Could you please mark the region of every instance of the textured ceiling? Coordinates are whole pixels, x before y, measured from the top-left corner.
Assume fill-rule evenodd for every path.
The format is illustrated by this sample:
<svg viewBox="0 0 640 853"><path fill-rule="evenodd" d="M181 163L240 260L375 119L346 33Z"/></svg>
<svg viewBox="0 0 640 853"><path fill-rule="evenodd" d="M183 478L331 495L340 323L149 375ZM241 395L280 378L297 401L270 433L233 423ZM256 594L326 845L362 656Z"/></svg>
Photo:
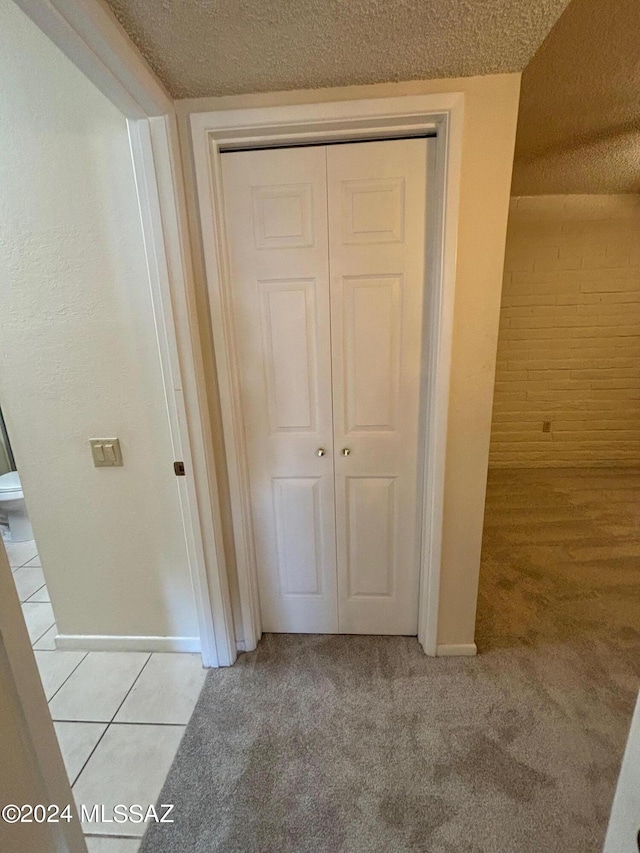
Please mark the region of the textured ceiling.
<svg viewBox="0 0 640 853"><path fill-rule="evenodd" d="M196 97L403 80L477 75L523 70L567 4L568 0L108 0L120 22L175 98Z"/></svg>
<svg viewBox="0 0 640 853"><path fill-rule="evenodd" d="M573 0L523 74L513 184L513 194L640 192L640 0Z"/></svg>

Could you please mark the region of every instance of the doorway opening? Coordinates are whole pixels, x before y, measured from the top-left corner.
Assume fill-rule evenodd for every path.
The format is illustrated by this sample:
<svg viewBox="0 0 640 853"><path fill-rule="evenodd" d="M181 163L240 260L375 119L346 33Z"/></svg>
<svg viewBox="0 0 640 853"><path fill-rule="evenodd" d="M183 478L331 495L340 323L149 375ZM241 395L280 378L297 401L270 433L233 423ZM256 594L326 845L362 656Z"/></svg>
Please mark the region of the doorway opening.
<svg viewBox="0 0 640 853"><path fill-rule="evenodd" d="M51 648L55 633L55 619L38 549L30 519L19 473L3 414L0 408L0 532L13 575L13 579L22 608L30 639L36 649Z"/></svg>
<svg viewBox="0 0 640 853"><path fill-rule="evenodd" d="M224 434L241 616L244 639L238 648L254 649L263 631L259 593L260 583L251 521L252 505L250 463L244 428L239 332L235 322L232 265L228 243L230 226L225 211L224 163L234 149L294 147L312 142L330 150L349 148L363 138L381 140L396 136L435 136L430 151L434 198L426 231L432 242L423 271L427 304L420 372L424 383L424 408L418 428L424 447L419 486L419 499L422 503L418 538L418 638L427 654L436 654L444 489L444 458L449 389L455 260L455 228L459 188L461 140L461 101L458 95L405 97L388 99L200 113L190 116L201 228ZM471 648L455 647L455 654L476 652ZM347 144L326 148L327 143L337 141ZM345 443L338 450L351 448ZM319 443L314 450L326 448Z"/></svg>
<svg viewBox="0 0 640 853"><path fill-rule="evenodd" d="M232 314L237 333L241 404L244 422L250 499L250 527L255 552L262 629L267 632L417 634L420 543L423 375L423 318L428 324L429 292L424 280L431 244L427 230L427 207L432 198L432 142L424 137L226 152L222 154L222 180L232 288Z"/></svg>

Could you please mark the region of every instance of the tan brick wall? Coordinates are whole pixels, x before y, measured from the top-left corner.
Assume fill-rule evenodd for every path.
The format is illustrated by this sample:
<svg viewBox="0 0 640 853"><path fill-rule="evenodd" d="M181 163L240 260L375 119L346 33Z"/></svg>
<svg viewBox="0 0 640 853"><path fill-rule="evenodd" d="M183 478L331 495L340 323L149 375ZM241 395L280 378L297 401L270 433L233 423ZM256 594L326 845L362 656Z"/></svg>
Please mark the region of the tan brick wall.
<svg viewBox="0 0 640 853"><path fill-rule="evenodd" d="M490 461L491 466L522 467L640 464L640 195L579 195L512 198L506 252L495 389ZM551 421L551 432L543 433L543 421Z"/></svg>

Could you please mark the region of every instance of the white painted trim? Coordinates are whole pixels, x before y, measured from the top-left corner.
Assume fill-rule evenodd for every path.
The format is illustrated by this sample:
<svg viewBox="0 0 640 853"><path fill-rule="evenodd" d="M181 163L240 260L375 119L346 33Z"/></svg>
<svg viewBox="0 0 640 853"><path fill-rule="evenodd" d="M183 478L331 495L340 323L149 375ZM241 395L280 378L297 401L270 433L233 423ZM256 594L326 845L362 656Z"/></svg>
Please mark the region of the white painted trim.
<svg viewBox="0 0 640 853"><path fill-rule="evenodd" d="M437 645L436 650L436 655L439 657L454 656L475 656L477 653L477 647L475 643L470 643L468 644L449 644Z"/></svg>
<svg viewBox="0 0 640 853"><path fill-rule="evenodd" d="M237 349L228 289L222 284L230 278L223 217L219 158L212 161L207 155L209 140L204 138L205 153L201 160L204 165L209 204L200 206L208 287L210 302L210 311L224 434L231 504L244 643L246 650L254 650L261 636L257 577L250 519L251 512L248 482L248 473L240 399L238 366L234 354Z"/></svg>
<svg viewBox="0 0 640 853"><path fill-rule="evenodd" d="M0 542L0 674L5 688L15 695L6 697L19 706L24 722L22 729L24 749L32 756L33 771L22 780L32 796L30 803L57 804L61 809L70 804L74 819L47 826L52 843L51 849L63 853L88 853L71 789L28 634L12 574L3 545ZM6 802L6 792L3 792L3 806Z"/></svg>
<svg viewBox="0 0 640 853"><path fill-rule="evenodd" d="M195 375L195 360L191 344L194 334L189 309L186 284L190 271L178 209L179 187L175 187L175 174L172 168L172 143L169 118L156 118L149 120L129 121L128 125L147 261L152 300L174 459L185 462L186 476L176 479L180 500L186 545L202 645L204 666L230 665L235 659L236 653L229 593L222 550L216 548L216 542L222 543L221 522L216 491L210 489L202 422L203 407L200 403ZM208 545L208 561L205 554L205 541L200 523L199 506L203 508L218 534ZM189 401L193 408L192 417L188 418L182 377L184 373L190 386ZM195 469L190 430L200 465ZM177 334L179 324L181 329L183 345L179 353ZM201 500L199 505L196 481L200 477Z"/></svg>
<svg viewBox="0 0 640 853"><path fill-rule="evenodd" d="M95 0L16 0L17 4L61 50L128 119L139 119L173 113L172 99L106 4Z"/></svg>
<svg viewBox="0 0 640 853"><path fill-rule="evenodd" d="M94 651L173 652L182 652L197 653L201 651L201 646L199 637L162 636L90 635L58 634L55 638L56 649L67 650Z"/></svg>
<svg viewBox="0 0 640 853"><path fill-rule="evenodd" d="M209 595L206 600L211 605L219 667L232 665L236 658L236 639L227 569L211 420L208 407L208 393L200 335L198 312L190 243L187 208L176 117L172 115L164 118L153 118L149 120L169 269L170 302L173 306L172 322L168 326L173 335L179 358L182 381L180 392L182 424L191 438L191 463L195 484L195 491L191 498L192 521L204 549Z"/></svg>
<svg viewBox="0 0 640 853"><path fill-rule="evenodd" d="M220 153L222 149L244 146L381 137L437 130L436 180L439 184L433 266L428 275L433 295L425 336L429 346L425 350L426 396L423 510L418 638L427 654L436 655L444 489L444 476L455 283L463 112L462 92L194 113L190 118L200 217L229 476L240 593L246 649L254 648L260 635L256 566L252 543L247 461L239 389L239 370L230 295L230 280L222 200Z"/></svg>
<svg viewBox="0 0 640 853"><path fill-rule="evenodd" d="M446 452L450 388L451 359L456 272L458 222L462 157L463 120L464 102L461 98L448 112L448 121L441 125L435 167L440 219L434 226L431 316L435 318L427 352L426 375L432 379L431 388L427 390L425 431L426 435L423 478L422 566L419 595L418 638L427 655L437 655L438 618L440 595Z"/></svg>

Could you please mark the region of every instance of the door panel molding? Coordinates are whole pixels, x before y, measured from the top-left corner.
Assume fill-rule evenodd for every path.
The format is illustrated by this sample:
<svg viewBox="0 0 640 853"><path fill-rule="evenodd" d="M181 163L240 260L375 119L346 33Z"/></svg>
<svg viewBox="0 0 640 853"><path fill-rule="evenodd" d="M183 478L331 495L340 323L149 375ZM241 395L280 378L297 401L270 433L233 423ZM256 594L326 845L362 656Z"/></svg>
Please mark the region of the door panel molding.
<svg viewBox="0 0 640 853"><path fill-rule="evenodd" d="M349 476L345 478L346 508L347 566L347 594L349 600L368 597L389 598L393 596L396 566L395 561L389 558L394 551L396 520L396 500L395 489L396 477ZM359 577L358 566L365 564L369 567L366 577ZM364 513L359 512L360 504L364 504ZM393 564L392 573L388 571L389 564Z"/></svg>
<svg viewBox="0 0 640 853"><path fill-rule="evenodd" d="M273 479L274 501L276 520L278 563L280 574L281 594L285 596L318 596L322 594L322 577L319 571L322 553L320 538L318 534L322 522L318 492L320 481L319 477L278 477ZM303 566L302 577L296 577L289 570L293 561L299 566Z"/></svg>
<svg viewBox="0 0 640 853"><path fill-rule="evenodd" d="M291 431L315 431L318 396L318 369L316 355L316 331L315 278L298 279L262 279L258 281L261 290L262 304L261 324L262 328L264 362L267 372L265 379L268 395L270 428L272 433ZM278 344L284 339L289 341L297 336L300 350L296 359L288 359L284 353L277 351ZM298 298L293 304L289 301L292 311L283 312L282 294L303 295L302 304ZM292 395L301 405L300 409L292 407L290 400L284 398L284 390L297 389ZM278 297L279 306L274 304L273 294ZM280 318L277 313L278 308L284 316Z"/></svg>
<svg viewBox="0 0 640 853"><path fill-rule="evenodd" d="M403 177L377 180L351 180L342 182L342 227L343 243L348 245L393 242L402 242L404 238L404 200L405 182Z"/></svg>
<svg viewBox="0 0 640 853"><path fill-rule="evenodd" d="M221 180L221 150L376 138L383 139L404 134L436 135L433 157L436 214L432 221L433 235L429 248L431 260L425 275L426 313L430 320L425 329L426 343L423 366L425 411L423 427L425 449L421 475L423 502L421 534L418 638L427 654L436 655L444 494L444 479L456 262L456 240L459 202L462 142L463 93L455 93L230 110L193 114L190 119L212 330L217 364L237 554L238 573L246 649L254 649L261 635L256 560L251 544L248 474L239 388L239 369L236 338L231 317L231 281L226 243ZM376 222L360 222L361 226L375 229Z"/></svg>
<svg viewBox="0 0 640 853"><path fill-rule="evenodd" d="M342 278L343 290L345 294L343 323L344 327L345 398L344 403L345 418L344 429L346 434L364 431L393 431L397 412L400 360L400 323L403 281L403 274L346 275ZM380 332L376 340L374 351L367 353L367 358L358 355L358 308L362 312L369 308L364 325L374 322L375 314ZM359 388L366 399L358 404ZM365 296L373 296L368 305L363 304ZM358 290L375 292L356 294ZM387 296L387 306L383 301Z"/></svg>

